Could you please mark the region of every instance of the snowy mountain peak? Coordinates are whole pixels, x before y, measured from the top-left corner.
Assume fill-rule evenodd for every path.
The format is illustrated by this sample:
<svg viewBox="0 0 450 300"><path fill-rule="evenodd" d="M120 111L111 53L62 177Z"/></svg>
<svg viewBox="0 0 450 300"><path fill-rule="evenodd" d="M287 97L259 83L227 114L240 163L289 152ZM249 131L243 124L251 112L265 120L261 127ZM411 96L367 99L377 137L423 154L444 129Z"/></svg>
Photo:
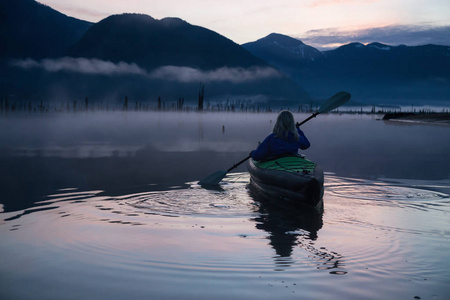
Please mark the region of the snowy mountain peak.
<svg viewBox="0 0 450 300"><path fill-rule="evenodd" d="M384 44L378 43L372 43L367 46L373 48L380 50L387 51L388 51L392 49L392 47Z"/></svg>
<svg viewBox="0 0 450 300"><path fill-rule="evenodd" d="M277 53L280 55L287 57L291 57L303 60L311 60L313 61L319 57L323 56L322 52L312 47L305 44L298 39L287 36L281 34L273 33L254 42L248 43L242 46L253 53L258 53L259 58L267 58L268 53Z"/></svg>

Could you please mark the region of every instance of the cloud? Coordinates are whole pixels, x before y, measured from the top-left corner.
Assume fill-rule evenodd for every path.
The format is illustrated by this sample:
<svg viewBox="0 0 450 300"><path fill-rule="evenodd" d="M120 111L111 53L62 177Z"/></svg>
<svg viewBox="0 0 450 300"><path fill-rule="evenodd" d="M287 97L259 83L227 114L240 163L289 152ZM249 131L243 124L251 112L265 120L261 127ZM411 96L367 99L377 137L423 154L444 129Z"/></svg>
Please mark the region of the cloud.
<svg viewBox="0 0 450 300"><path fill-rule="evenodd" d="M450 45L450 26L414 25L393 25L381 27L371 28L356 30L344 30L336 28L331 28L312 30L308 31L304 36L299 37L303 42L321 50L328 50L346 44L353 42L358 42L366 44L373 42L378 42L393 45L398 45L403 44L413 46L429 44L446 45Z"/></svg>
<svg viewBox="0 0 450 300"><path fill-rule="evenodd" d="M97 59L62 57L64 58L52 59L45 59L38 61L32 59L20 60L16 60L12 62L12 65L25 69L38 68L43 69L49 72L54 72L67 71L77 73L97 75L145 75L146 71L133 63L131 64L123 62L115 63Z"/></svg>
<svg viewBox="0 0 450 300"><path fill-rule="evenodd" d="M182 66L166 66L160 67L150 72L140 67L134 63L121 62L117 63L96 59L64 57L55 59L45 59L38 61L32 59L18 60L11 61L11 65L24 69L31 69L36 68L45 70L52 73L59 72L70 72L91 75L104 75L108 76L121 75L137 75L146 77L150 79L165 80L181 82L185 83L192 82L223 82L240 83L264 79L277 78L283 76L276 70L269 67L232 68L228 67L224 67L213 70L203 70Z"/></svg>
<svg viewBox="0 0 450 300"><path fill-rule="evenodd" d="M275 78L282 76L278 71L272 68L250 67L252 68L235 68L223 67L215 70L205 71L188 67L170 66L165 66L157 69L148 75L155 79L161 79L184 82L205 82L224 81L234 83L240 83L262 79Z"/></svg>

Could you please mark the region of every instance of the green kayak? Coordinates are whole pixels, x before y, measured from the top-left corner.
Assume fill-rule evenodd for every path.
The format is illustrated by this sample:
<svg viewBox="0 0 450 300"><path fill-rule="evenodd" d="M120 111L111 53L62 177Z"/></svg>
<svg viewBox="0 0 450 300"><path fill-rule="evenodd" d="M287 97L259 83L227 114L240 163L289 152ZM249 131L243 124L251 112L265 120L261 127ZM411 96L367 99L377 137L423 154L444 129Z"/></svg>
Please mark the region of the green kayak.
<svg viewBox="0 0 450 300"><path fill-rule="evenodd" d="M251 183L264 197L281 206L307 206L319 208L323 207L323 203L322 199L324 190L323 191L324 177L323 172L317 164L300 156L290 156L262 162L251 160L248 165L248 169L251 177Z"/></svg>

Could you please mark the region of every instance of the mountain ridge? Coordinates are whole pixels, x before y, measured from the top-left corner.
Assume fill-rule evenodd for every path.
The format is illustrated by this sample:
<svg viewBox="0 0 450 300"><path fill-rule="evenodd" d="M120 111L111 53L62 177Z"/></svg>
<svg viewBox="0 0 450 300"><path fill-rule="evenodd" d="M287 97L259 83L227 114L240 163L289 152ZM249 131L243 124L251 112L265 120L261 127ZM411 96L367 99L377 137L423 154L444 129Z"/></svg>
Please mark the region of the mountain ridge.
<svg viewBox="0 0 450 300"><path fill-rule="evenodd" d="M23 49L5 57L0 63L0 95L6 95L10 98L38 101L50 101L68 98L83 99L87 97L105 101L119 101L125 97L147 101L161 97L174 99L185 97L187 102L197 100L199 85L206 84L206 95L211 99L227 99L232 96L242 99L259 99L263 101L291 101L307 102L311 99L300 86L234 42L211 30L190 24L178 18L165 18L158 20L143 14L121 14L108 17L95 24L90 24L81 37L65 50L66 43L61 40L43 44L43 48L58 45L58 51L44 51L38 55L29 55L26 51L35 49L22 43ZM72 19L32 0L15 0L28 9L14 11L19 15L24 11L32 11L37 7L45 14L56 15L64 22L71 23ZM43 30L39 35L44 35L54 24L50 17L50 23L40 25ZM46 23L47 18L34 18ZM33 32L32 28L25 26L27 30Z"/></svg>
<svg viewBox="0 0 450 300"><path fill-rule="evenodd" d="M450 99L450 46L433 45L413 46L400 45L393 46L375 42L365 45L361 43L350 43L331 50L320 52L324 55L298 57L284 55L286 46L272 44L272 49L266 52L267 44L264 38L242 46L260 58L269 62L302 85L313 98L322 98L336 90L346 89L353 92L354 98L383 99L381 98L398 100L402 98L407 101L411 99L437 99L446 100ZM289 45L302 42L292 37L284 36L283 40Z"/></svg>
<svg viewBox="0 0 450 300"><path fill-rule="evenodd" d="M208 29L190 24L178 18L166 18L157 20L148 15L138 14L122 14L108 17L93 25L79 41L69 49L66 54L73 57L82 57L103 59L115 62L121 61L130 62L135 62L147 69L153 69L157 67L168 65L183 66L210 70L225 66L236 67L265 66L265 62L255 57L230 40Z"/></svg>
<svg viewBox="0 0 450 300"><path fill-rule="evenodd" d="M0 59L11 58L35 58L37 59L62 55L67 49L70 46L77 41L92 24L92 23L67 16L45 5L32 0L0 0L0 42Z"/></svg>
<svg viewBox="0 0 450 300"><path fill-rule="evenodd" d="M382 99L394 100L402 99L450 99L450 47L437 45L409 46L392 46L376 42L365 45L361 43L350 43L334 49L321 52L297 39L277 33L272 33L256 41L239 45L227 38L206 28L190 24L179 18L169 17L158 20L144 14L123 14L110 16L94 24L67 16L33 0L0 0L0 40L0 63L2 67L0 77L0 94L6 95L13 94L27 98L36 97L44 98L50 95L77 97L91 93L98 96L131 94L141 98L155 97L159 93L166 93L171 97L185 93L196 80L208 80L207 91L218 97L264 96L273 99L296 99L303 103L310 101L309 93L314 99L325 99L339 90L346 90L352 93L354 99L366 98L373 102ZM87 73L75 73L87 64L90 69ZM115 79L108 72L108 68L114 68ZM188 92L195 96L200 82L196 82L195 92ZM5 62L12 59L19 61L12 65ZM119 72L124 68L128 70L127 76ZM155 79L155 70L159 77Z"/></svg>

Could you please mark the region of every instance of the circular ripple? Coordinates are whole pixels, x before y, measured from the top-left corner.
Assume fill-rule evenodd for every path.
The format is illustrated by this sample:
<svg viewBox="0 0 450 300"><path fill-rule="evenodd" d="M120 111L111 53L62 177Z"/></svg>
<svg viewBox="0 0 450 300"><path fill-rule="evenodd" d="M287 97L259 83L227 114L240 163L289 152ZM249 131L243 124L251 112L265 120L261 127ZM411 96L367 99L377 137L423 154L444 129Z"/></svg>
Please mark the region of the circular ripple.
<svg viewBox="0 0 450 300"><path fill-rule="evenodd" d="M326 187L327 192L333 195L348 198L368 200L394 200L398 201L409 200L438 200L448 198L449 195L439 192L422 189L378 183L370 183L364 184L359 183L355 184L339 185Z"/></svg>
<svg viewBox="0 0 450 300"><path fill-rule="evenodd" d="M141 209L148 213L170 216L191 215L200 215L223 217L239 217L251 214L254 210L254 201L248 193L246 186L248 183L248 175L236 173L225 179L222 185L216 189L206 189L201 187L195 183L191 183L190 188L184 189L176 189L164 191L150 192L132 195L125 199L127 204L135 208Z"/></svg>

